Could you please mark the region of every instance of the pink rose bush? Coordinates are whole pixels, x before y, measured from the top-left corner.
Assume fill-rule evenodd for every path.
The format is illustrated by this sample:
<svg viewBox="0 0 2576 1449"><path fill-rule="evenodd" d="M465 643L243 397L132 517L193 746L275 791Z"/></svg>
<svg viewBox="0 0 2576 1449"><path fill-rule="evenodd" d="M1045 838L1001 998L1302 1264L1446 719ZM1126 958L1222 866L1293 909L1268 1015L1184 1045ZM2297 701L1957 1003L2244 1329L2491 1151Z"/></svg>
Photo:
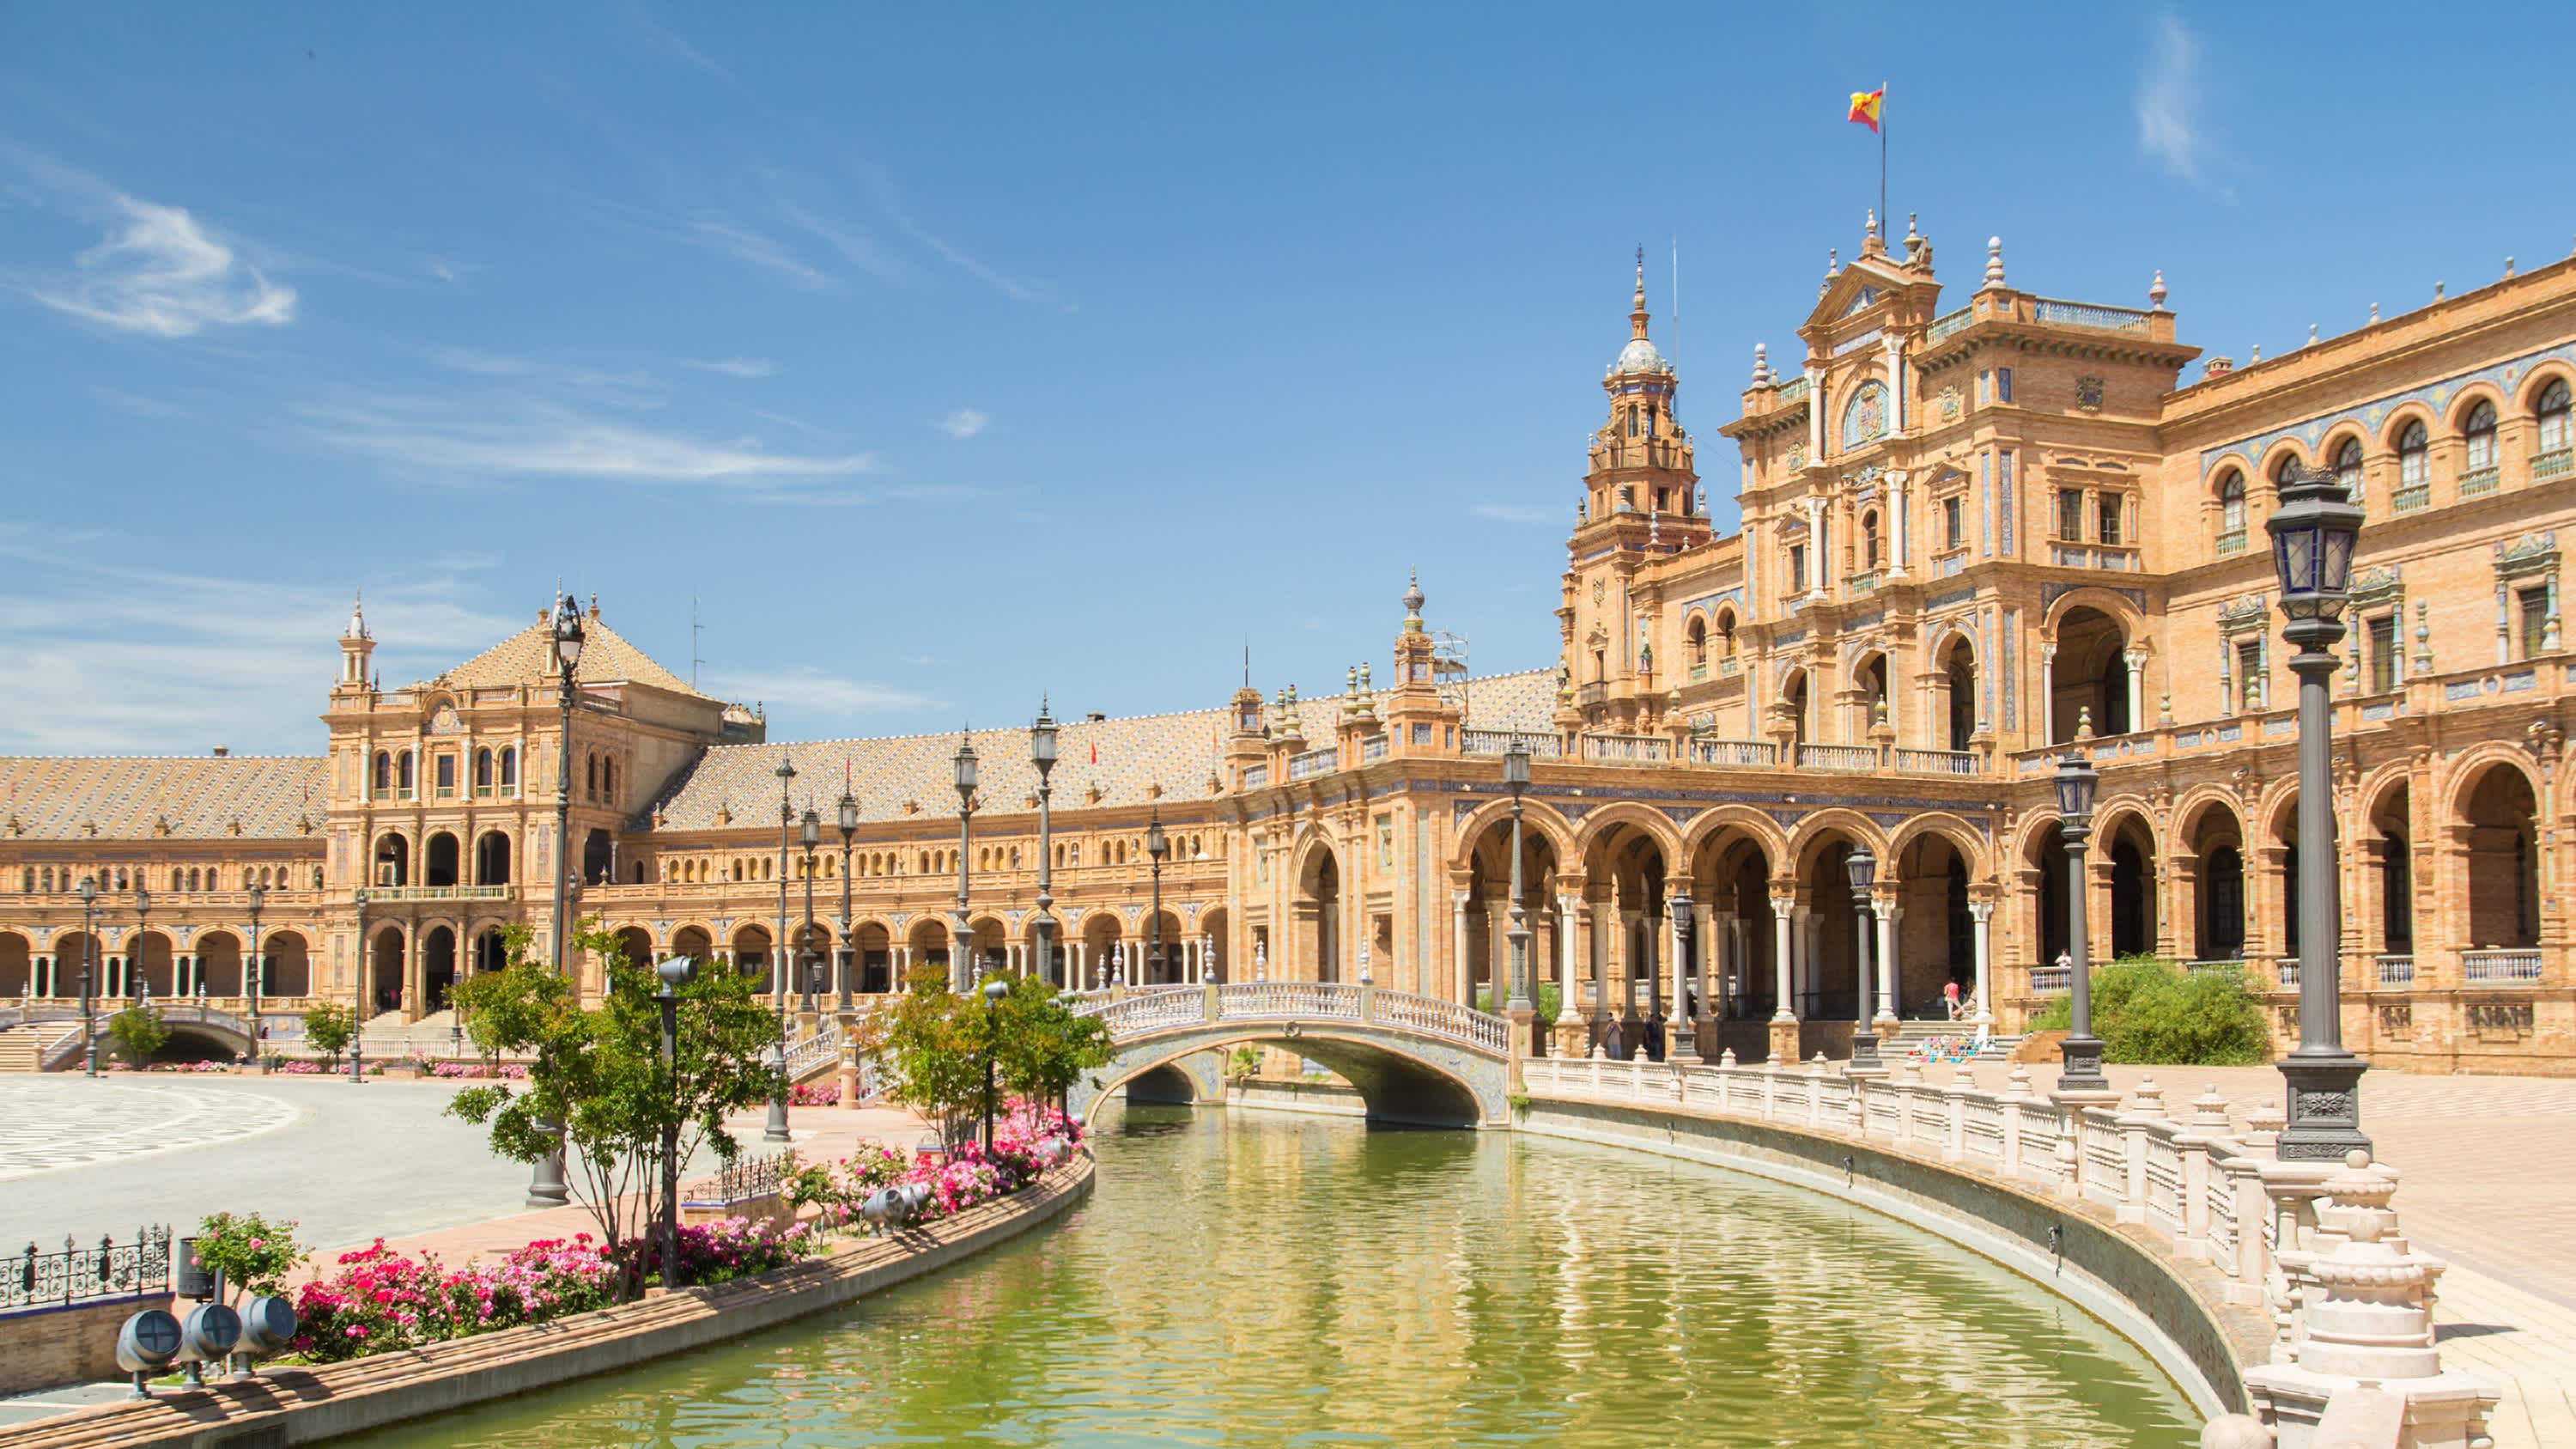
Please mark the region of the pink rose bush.
<svg viewBox="0 0 2576 1449"><path fill-rule="evenodd" d="M528 1068L523 1064L513 1063L500 1064L497 1069L484 1063L471 1061L463 1062L444 1061L428 1064L427 1071L433 1078L459 1080L525 1080Z"/></svg>
<svg viewBox="0 0 2576 1449"><path fill-rule="evenodd" d="M821 1234L814 1225L801 1222L782 1228L771 1222L736 1216L714 1222L682 1225L678 1231L679 1281L684 1285L707 1286L774 1269L821 1251ZM661 1243L655 1234L621 1244L618 1261L635 1265L641 1282L659 1282L661 1270Z"/></svg>
<svg viewBox="0 0 2576 1449"><path fill-rule="evenodd" d="M790 1087L790 1100L792 1105L812 1107L838 1106L840 1099L840 1090L836 1081L819 1081L811 1083L795 1084Z"/></svg>
<svg viewBox="0 0 2576 1449"><path fill-rule="evenodd" d="M294 1297L300 1333L292 1350L315 1362L332 1362L538 1322L604 1306L614 1301L618 1269L585 1232L570 1240L552 1239L528 1243L498 1263L448 1271L430 1254L411 1259L387 1247L380 1237L371 1246L339 1255L340 1272L303 1284Z"/></svg>

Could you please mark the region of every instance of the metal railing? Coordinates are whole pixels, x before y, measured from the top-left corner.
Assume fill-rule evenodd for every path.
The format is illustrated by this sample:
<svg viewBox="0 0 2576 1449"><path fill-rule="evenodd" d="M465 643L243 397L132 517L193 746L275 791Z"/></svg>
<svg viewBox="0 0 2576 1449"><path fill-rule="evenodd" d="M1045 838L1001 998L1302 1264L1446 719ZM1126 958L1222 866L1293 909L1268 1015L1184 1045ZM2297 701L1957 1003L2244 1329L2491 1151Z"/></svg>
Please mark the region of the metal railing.
<svg viewBox="0 0 2576 1449"><path fill-rule="evenodd" d="M2538 981L2542 975L2542 956L2537 949L2476 949L2462 952L2462 976L2464 981Z"/></svg>
<svg viewBox="0 0 2576 1449"><path fill-rule="evenodd" d="M1796 766L1801 769L1850 773L1867 772L1878 768L1878 755L1876 749L1868 746L1803 744L1796 746Z"/></svg>
<svg viewBox="0 0 2576 1449"><path fill-rule="evenodd" d="M2416 974L2415 960L2411 954L2382 954L2377 959L2377 981L2380 986L2404 986L2413 984Z"/></svg>
<svg viewBox="0 0 2576 1449"><path fill-rule="evenodd" d="M165 1226L139 1228L133 1241L120 1244L104 1234L96 1245L84 1247L68 1235L61 1251L41 1252L32 1241L5 1274L0 1274L0 1312L166 1292L170 1287L171 1229Z"/></svg>
<svg viewBox="0 0 2576 1449"><path fill-rule="evenodd" d="M1689 757L1693 763L1724 766L1773 767L1778 763L1779 748L1772 742L1707 738L1689 741Z"/></svg>
<svg viewBox="0 0 2576 1449"><path fill-rule="evenodd" d="M1288 764L1288 779L1295 781L1329 773L1338 768L1339 760L1338 746L1328 745L1290 757Z"/></svg>
<svg viewBox="0 0 2576 1449"><path fill-rule="evenodd" d="M2072 967L2035 967L2030 969L2030 988L2034 994L2064 993L2071 990Z"/></svg>
<svg viewBox="0 0 2576 1449"><path fill-rule="evenodd" d="M782 1153L760 1157L743 1157L722 1165L713 1179L692 1184L682 1196L692 1206L730 1205L772 1196L780 1192L792 1153Z"/></svg>
<svg viewBox="0 0 2576 1449"><path fill-rule="evenodd" d="M1895 766L1900 772L1974 776L1980 774L1979 757L1973 752L1899 747L1895 751Z"/></svg>
<svg viewBox="0 0 2576 1449"><path fill-rule="evenodd" d="M1602 734L1587 734L1580 737L1581 757L1588 761L1633 762L1657 762L1671 760L1673 748L1672 741L1662 736Z"/></svg>

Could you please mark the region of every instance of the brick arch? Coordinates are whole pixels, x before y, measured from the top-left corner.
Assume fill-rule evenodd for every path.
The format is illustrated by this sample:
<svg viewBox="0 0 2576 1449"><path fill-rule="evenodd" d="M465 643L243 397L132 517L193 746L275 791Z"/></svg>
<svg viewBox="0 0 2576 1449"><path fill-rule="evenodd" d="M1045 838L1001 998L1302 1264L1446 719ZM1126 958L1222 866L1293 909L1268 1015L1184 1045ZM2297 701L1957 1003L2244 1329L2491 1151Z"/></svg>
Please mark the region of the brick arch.
<svg viewBox="0 0 2576 1449"><path fill-rule="evenodd" d="M1785 845L1785 862L1799 879L1804 878L1819 846L1828 835L1844 835L1866 845L1882 862L1890 858L1886 834L1873 822L1857 811L1836 807L1815 812L1804 818Z"/></svg>
<svg viewBox="0 0 2576 1449"><path fill-rule="evenodd" d="M2515 744L2491 741L2469 747L2451 762L2439 796L2444 814L2436 826L2448 829L2467 818L2470 793L2491 767L2500 764L2520 771L2536 802L2546 802L2549 797L2529 755Z"/></svg>
<svg viewBox="0 0 2576 1449"><path fill-rule="evenodd" d="M2208 784L2186 791L2176 802L2171 812L2171 848L2178 853L2192 853L2191 843L2199 833L2202 820L2212 808L2223 810L2232 822L2232 832L2237 837L2241 850L2245 837L2245 811L2239 798L2224 786Z"/></svg>
<svg viewBox="0 0 2576 1449"><path fill-rule="evenodd" d="M2553 359L2536 365L2522 381L2513 411L2514 415L2528 417L2536 413L2541 393L2552 380L2566 382L2576 390L2576 368L2564 362Z"/></svg>
<svg viewBox="0 0 2576 1449"><path fill-rule="evenodd" d="M1968 820L1951 812L1934 811L1916 814L1889 835L1888 848L1891 859L1900 860L1915 841L1926 836L1938 836L1967 863L1971 882L1990 880L1993 874L1990 848L1983 837Z"/></svg>
<svg viewBox="0 0 2576 1449"><path fill-rule="evenodd" d="M2502 389L2489 382L2478 381L2465 384L2445 405L2445 419L2436 430L2452 436L2464 436L2467 417L2478 402L2483 401L2495 408L2499 424L2513 415L2513 405Z"/></svg>
<svg viewBox="0 0 2576 1449"><path fill-rule="evenodd" d="M1453 872L1469 870L1476 846L1495 824L1509 822L1510 802L1507 796L1476 807L1454 830L1453 854L1448 865ZM1545 837L1555 849L1560 861L1570 861L1577 830L1557 809L1535 798L1524 798L1523 822L1525 831L1534 831Z"/></svg>
<svg viewBox="0 0 2576 1449"><path fill-rule="evenodd" d="M2107 587L2084 585L2071 590L2050 604L2040 623L2039 638L2054 643L2064 616L2078 608L2090 608L2110 618L2121 631L2127 648L2149 648L2143 615L2136 605Z"/></svg>
<svg viewBox="0 0 2576 1449"><path fill-rule="evenodd" d="M1569 865L1579 861L1588 867L1599 844L1617 825L1633 826L1651 838L1664 855L1668 874L1677 871L1682 860L1682 833L1661 812L1633 802L1618 802L1591 811L1582 818L1573 835L1570 853L1565 858Z"/></svg>
<svg viewBox="0 0 2576 1449"><path fill-rule="evenodd" d="M2107 842L2116 827L2133 815L2144 827L2151 846L2160 853L2165 842L2165 832L2159 829L2153 809L2142 797L2126 794L2097 803L2094 818L2094 839Z"/></svg>
<svg viewBox="0 0 2576 1449"><path fill-rule="evenodd" d="M2248 482L2249 494L2259 490L2278 502L2273 481L2275 471L2285 457L2294 458L2303 465L2311 465L2314 460L2305 446L2297 438L2282 438L2276 440L2253 462Z"/></svg>
<svg viewBox="0 0 2576 1449"><path fill-rule="evenodd" d="M2428 405L2418 401L2410 401L2396 406L2384 421L2380 430L2380 444L2393 455L2408 422L2422 422L2431 438L2442 436L2445 426L2443 420Z"/></svg>
<svg viewBox="0 0 2576 1449"><path fill-rule="evenodd" d="M1747 805L1721 805L1703 811L1692 817L1684 832L1681 859L1696 860L1704 849L1723 832L1733 829L1753 838L1775 871L1788 859L1788 834L1765 812Z"/></svg>
<svg viewBox="0 0 2576 1449"><path fill-rule="evenodd" d="M2019 866L2029 866L2043 849L2054 848L2051 843L2054 834L2062 819L2054 808L2025 816L2011 842L2012 860Z"/></svg>

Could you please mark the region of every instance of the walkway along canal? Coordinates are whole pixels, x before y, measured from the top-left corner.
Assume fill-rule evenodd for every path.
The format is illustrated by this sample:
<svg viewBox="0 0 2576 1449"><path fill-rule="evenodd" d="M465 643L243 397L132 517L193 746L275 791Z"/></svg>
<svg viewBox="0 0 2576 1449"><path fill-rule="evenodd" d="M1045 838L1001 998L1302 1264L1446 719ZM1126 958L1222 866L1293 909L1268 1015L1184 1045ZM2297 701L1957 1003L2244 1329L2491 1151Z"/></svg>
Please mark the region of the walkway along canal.
<svg viewBox="0 0 2576 1449"><path fill-rule="evenodd" d="M841 1310L620 1373L346 1441L374 1449L396 1446L749 1445L851 1446L997 1439L1078 1449L1154 1443L1631 1445L1675 1436L1715 1445L2191 1445L2200 1419L2147 1355L2066 1300L1954 1244L1833 1198L1719 1168L1529 1134L1368 1130L1353 1120L1111 1105L1099 1113L1095 1194L1055 1226Z"/></svg>

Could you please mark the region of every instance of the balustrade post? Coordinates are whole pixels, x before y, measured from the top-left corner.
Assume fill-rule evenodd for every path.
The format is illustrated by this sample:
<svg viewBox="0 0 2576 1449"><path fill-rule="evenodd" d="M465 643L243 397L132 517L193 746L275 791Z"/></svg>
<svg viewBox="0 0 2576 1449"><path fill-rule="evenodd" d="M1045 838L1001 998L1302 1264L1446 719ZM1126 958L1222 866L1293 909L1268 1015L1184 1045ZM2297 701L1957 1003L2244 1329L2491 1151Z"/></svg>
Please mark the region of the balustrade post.
<svg viewBox="0 0 2576 1449"><path fill-rule="evenodd" d="M2142 1081L2129 1110L2117 1113L2113 1119L2120 1133L2124 1169L2120 1202L2115 1211L2115 1221L2126 1223L2146 1222L2148 1198L2147 1161L2149 1124L2162 1119L2160 1090L2150 1077Z"/></svg>
<svg viewBox="0 0 2576 1449"><path fill-rule="evenodd" d="M2019 1178L2023 1172L2023 1104L2032 1097L2027 1067L2015 1064L2001 1102L2000 1172L2006 1179Z"/></svg>

